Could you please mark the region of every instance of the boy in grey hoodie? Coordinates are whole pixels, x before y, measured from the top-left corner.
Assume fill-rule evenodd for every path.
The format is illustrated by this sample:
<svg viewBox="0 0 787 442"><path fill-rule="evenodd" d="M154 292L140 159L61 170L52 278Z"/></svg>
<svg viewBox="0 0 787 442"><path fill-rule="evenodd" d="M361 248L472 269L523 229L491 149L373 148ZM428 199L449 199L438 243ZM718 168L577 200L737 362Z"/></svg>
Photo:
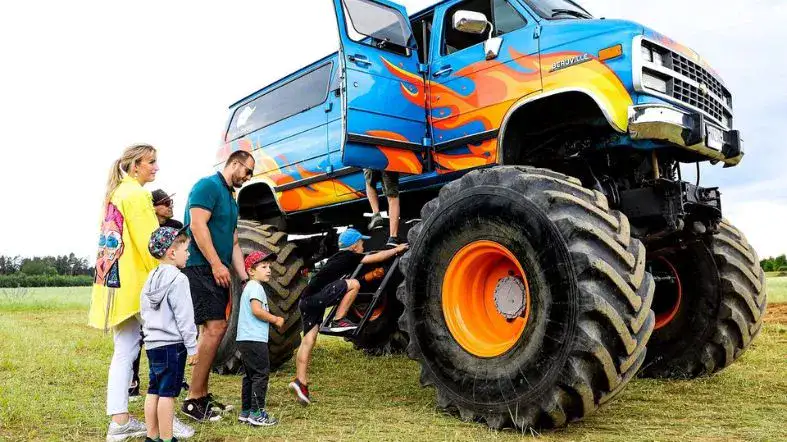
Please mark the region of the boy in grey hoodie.
<svg viewBox="0 0 787 442"><path fill-rule="evenodd" d="M149 386L145 403L145 415L147 430L147 441L170 441L193 436L194 430L174 418L174 400L180 394L187 356L191 365L197 362L197 333L188 279L179 269L184 267L189 256L188 247L189 239L185 231L167 227L160 227L152 234L148 246L150 253L161 262L150 274L142 291L140 305L145 347L149 362Z"/></svg>

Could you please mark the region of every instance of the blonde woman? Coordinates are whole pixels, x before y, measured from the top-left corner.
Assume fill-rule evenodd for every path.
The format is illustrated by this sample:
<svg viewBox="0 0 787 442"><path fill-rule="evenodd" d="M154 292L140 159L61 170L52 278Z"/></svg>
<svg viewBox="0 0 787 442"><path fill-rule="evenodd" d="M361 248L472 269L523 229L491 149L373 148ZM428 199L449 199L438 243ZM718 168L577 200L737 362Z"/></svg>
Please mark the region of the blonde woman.
<svg viewBox="0 0 787 442"><path fill-rule="evenodd" d="M148 250L148 243L152 233L160 226L152 204L151 193L142 187L153 181L159 168L156 161L156 149L149 145L142 144L127 147L120 158L114 162L110 173L104 200L104 213L102 220L89 320L91 326L107 331L111 328L114 338L114 352L109 369L107 391L107 413L111 418L106 441L119 441L131 437L144 437L146 433L145 425L128 414L128 389L132 376L132 364L140 349L141 328L138 316L140 309L140 294L148 274L158 263Z"/></svg>

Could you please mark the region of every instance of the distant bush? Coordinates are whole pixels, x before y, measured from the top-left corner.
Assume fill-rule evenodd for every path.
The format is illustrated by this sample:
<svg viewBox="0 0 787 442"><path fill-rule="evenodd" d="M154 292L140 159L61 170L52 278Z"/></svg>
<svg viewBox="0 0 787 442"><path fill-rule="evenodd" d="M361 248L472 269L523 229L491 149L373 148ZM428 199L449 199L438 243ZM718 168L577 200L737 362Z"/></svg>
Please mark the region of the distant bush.
<svg viewBox="0 0 787 442"><path fill-rule="evenodd" d="M72 287L91 286L93 282L93 277L88 275L69 276L59 275L28 275L20 273L8 275L0 275L0 288L33 287Z"/></svg>

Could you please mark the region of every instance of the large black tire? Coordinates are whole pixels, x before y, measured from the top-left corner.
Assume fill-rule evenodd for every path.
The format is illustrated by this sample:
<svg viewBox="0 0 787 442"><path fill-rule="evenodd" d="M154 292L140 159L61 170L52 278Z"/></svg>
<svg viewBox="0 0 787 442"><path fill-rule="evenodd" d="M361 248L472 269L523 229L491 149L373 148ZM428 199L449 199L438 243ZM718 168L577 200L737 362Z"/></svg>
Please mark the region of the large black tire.
<svg viewBox="0 0 787 442"><path fill-rule="evenodd" d="M628 220L622 213L609 210L605 196L582 187L577 179L547 170L525 167L498 167L471 172L444 187L437 198L422 207L422 221L407 235L412 248L404 257L401 267L406 278L398 293L406 308L400 322L409 335L408 356L421 362L421 386L432 385L436 388L438 408L458 411L463 420L485 421L491 428L554 428L582 418L619 393L642 365L655 318L650 309L654 287L652 278L645 270L645 247L630 235ZM442 308L442 284L448 263L464 245L480 240L492 241L508 248L524 267L532 304L523 333L509 350L495 357L477 357L460 346L448 328Z"/></svg>
<svg viewBox="0 0 787 442"><path fill-rule="evenodd" d="M282 333L271 326L269 341L269 353L271 369L275 370L292 358L293 353L300 343L302 327L300 312L298 308L298 301L307 283L306 278L302 273L303 261L297 254L296 245L287 241L287 234L270 225L263 225L254 221L240 220L238 224L239 243L245 255L254 250L267 250L278 254L277 261L272 264L272 274L271 281L265 284L270 310L274 315L285 317L285 327ZM237 374L241 369L239 354L235 343L239 310L238 305L242 289L234 279L232 294L232 306L226 334L221 343L214 361L214 370L222 374Z"/></svg>
<svg viewBox="0 0 787 442"><path fill-rule="evenodd" d="M645 377L668 378L692 378L718 372L739 358L760 331L766 307L765 277L756 254L741 232L724 220L720 226L720 231L709 239L698 239L683 249L669 249L656 252L648 258L669 262L680 284L681 296L675 299L675 314L669 321L655 329L649 345L648 356L641 375ZM654 307L659 318L659 296L670 296L674 289L657 284ZM668 304L663 310L672 311Z"/></svg>

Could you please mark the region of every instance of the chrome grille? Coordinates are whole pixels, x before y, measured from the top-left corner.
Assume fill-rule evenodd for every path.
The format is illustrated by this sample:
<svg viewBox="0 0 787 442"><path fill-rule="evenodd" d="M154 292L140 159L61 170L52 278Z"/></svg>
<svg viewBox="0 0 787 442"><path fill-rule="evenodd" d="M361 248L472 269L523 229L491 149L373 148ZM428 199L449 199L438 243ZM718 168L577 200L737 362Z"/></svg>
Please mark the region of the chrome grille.
<svg viewBox="0 0 787 442"><path fill-rule="evenodd" d="M661 55L658 60L641 56L634 58L640 60L639 64L635 66L641 76L648 75L659 78L667 83L666 93L643 85L641 79L635 82L636 89L651 95L659 96L679 104L683 104L703 114L708 118L726 129L731 129L733 117L732 110L732 97L726 87L715 73L671 49L655 41L643 38L640 43L642 47Z"/></svg>
<svg viewBox="0 0 787 442"><path fill-rule="evenodd" d="M677 53L671 51L672 57L672 66L673 70L697 82L703 83L707 85L710 91L719 97L729 100L729 94L721 83L711 74L705 69Z"/></svg>
<svg viewBox="0 0 787 442"><path fill-rule="evenodd" d="M673 81L673 91L672 96L677 99L685 103L704 111L718 121L722 121L723 111L722 105L715 99L705 94L697 87L691 84L676 78Z"/></svg>

